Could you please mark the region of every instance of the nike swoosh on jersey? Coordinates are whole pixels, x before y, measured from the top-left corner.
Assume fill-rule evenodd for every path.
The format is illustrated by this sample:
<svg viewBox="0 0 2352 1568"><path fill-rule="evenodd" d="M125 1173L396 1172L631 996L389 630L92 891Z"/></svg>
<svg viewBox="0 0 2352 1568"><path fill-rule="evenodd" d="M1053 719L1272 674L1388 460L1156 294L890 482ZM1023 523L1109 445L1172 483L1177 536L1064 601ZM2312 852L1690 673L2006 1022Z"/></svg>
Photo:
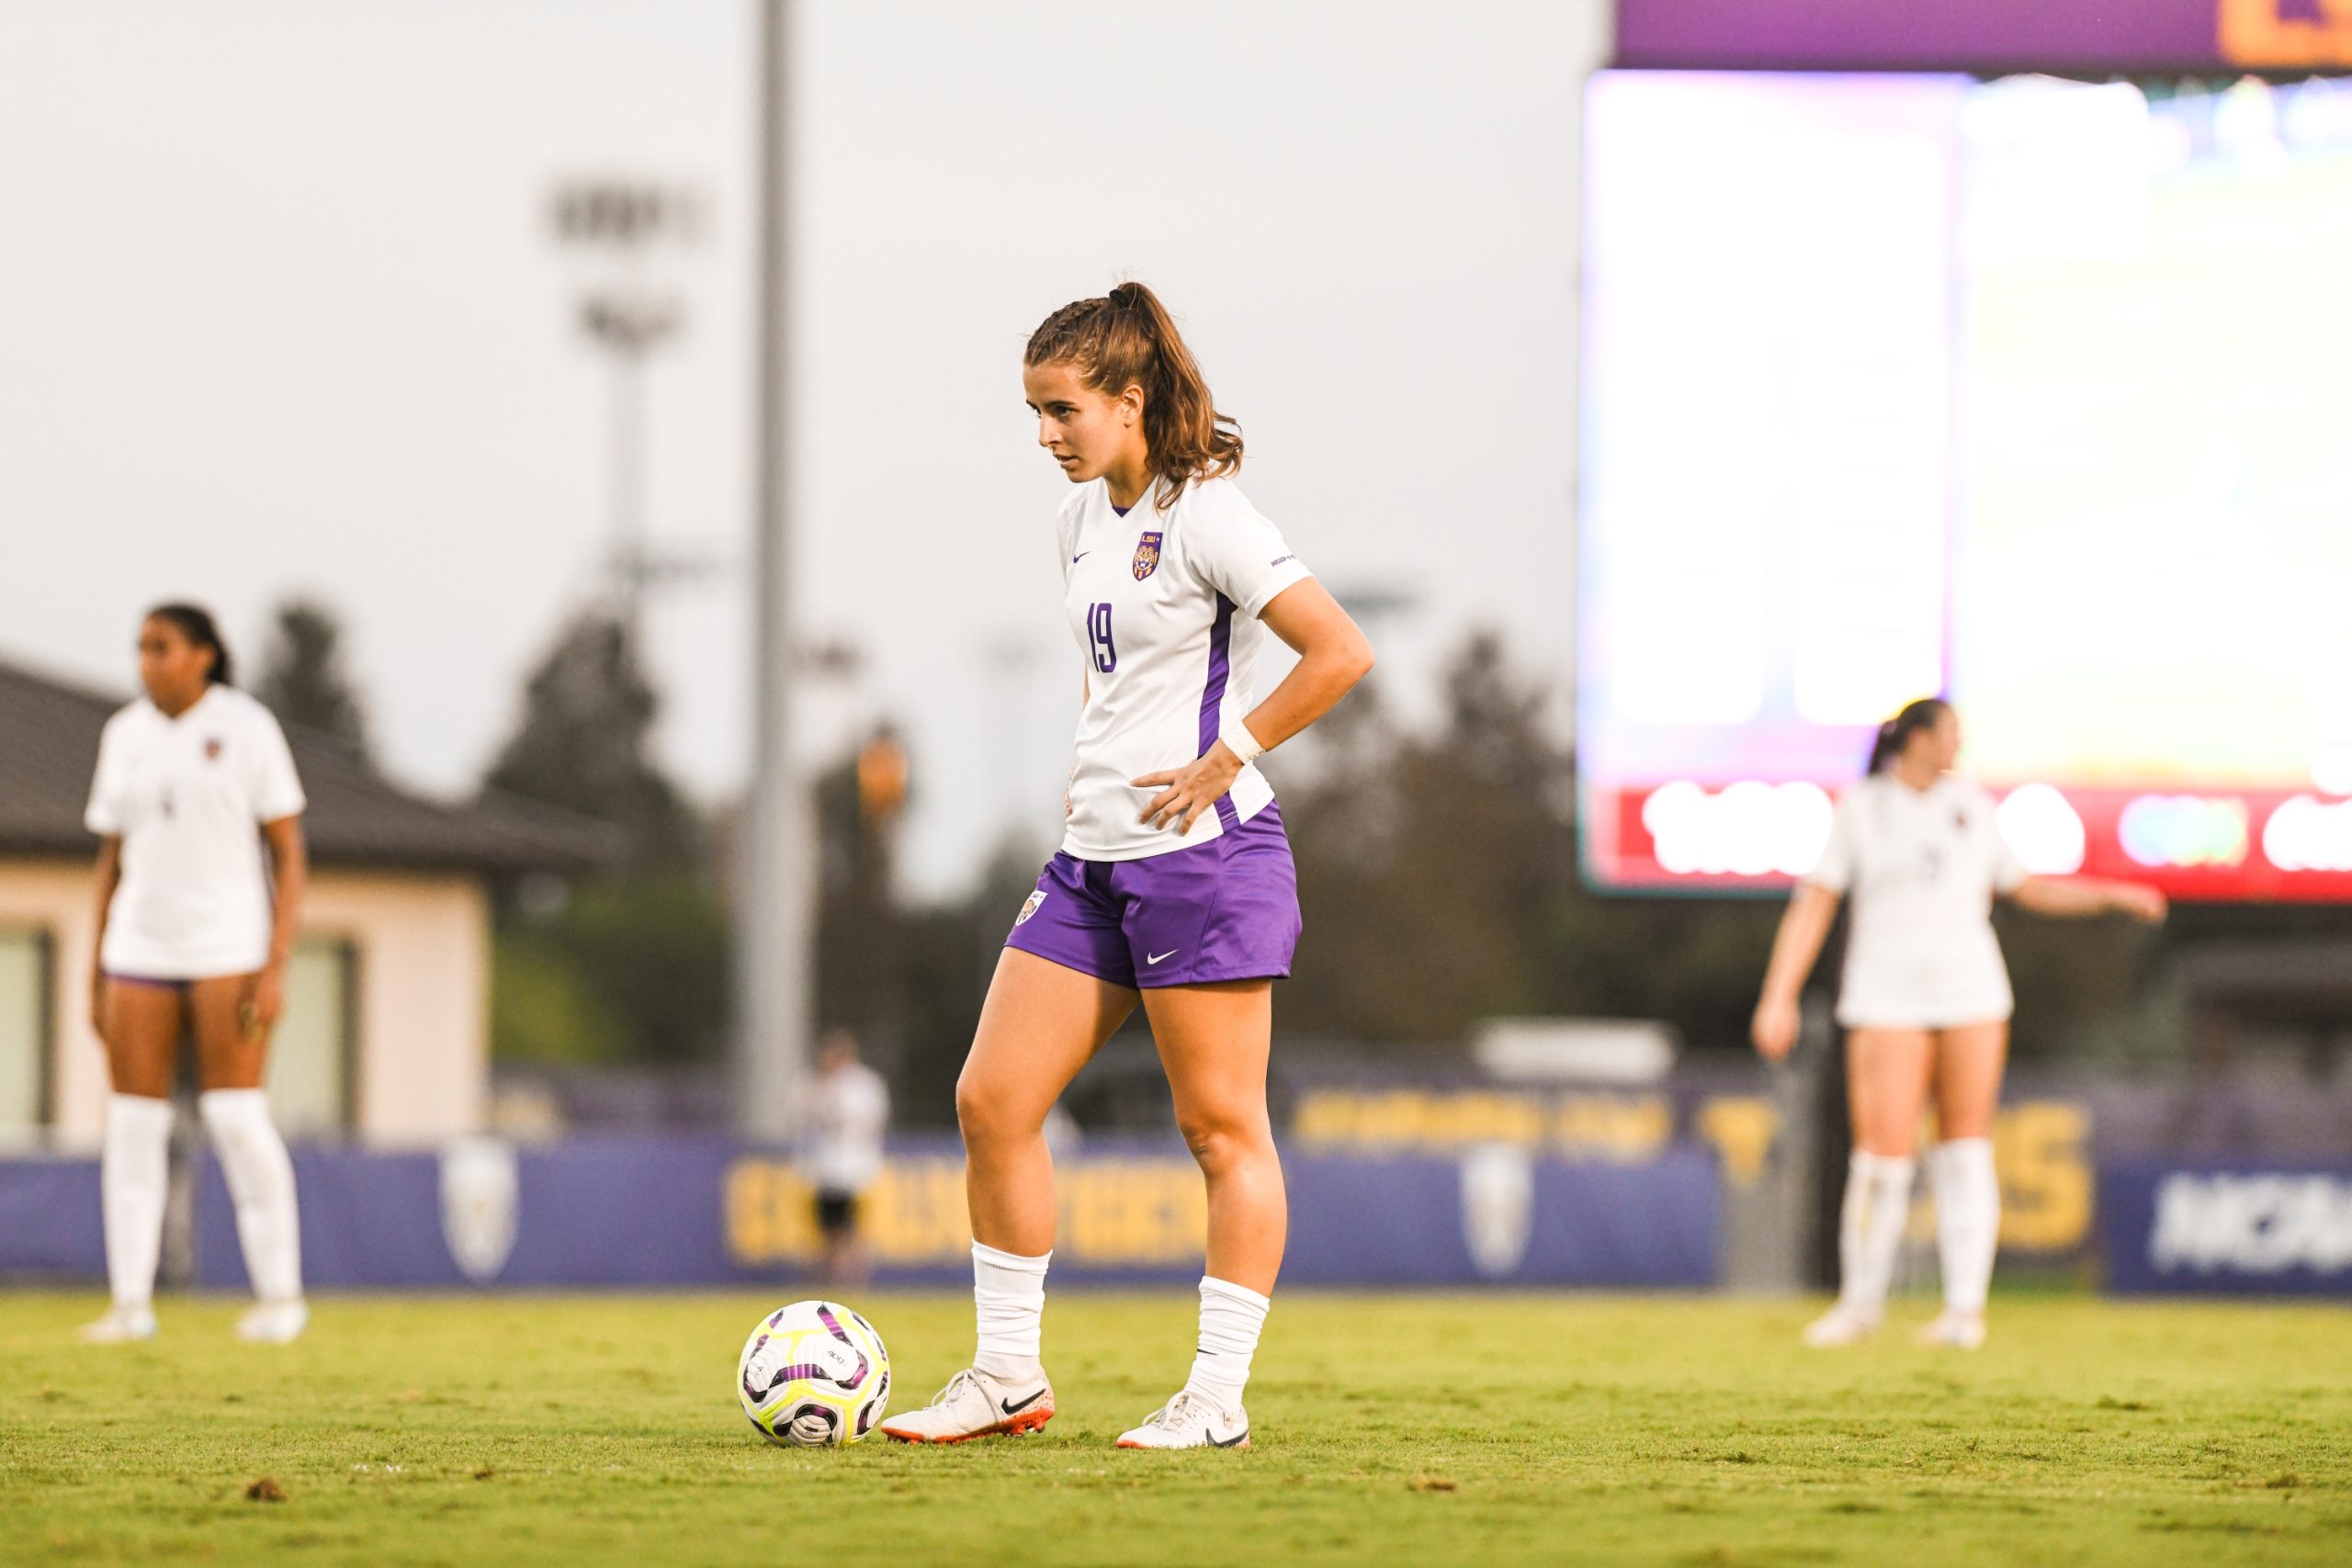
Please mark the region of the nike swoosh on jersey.
<svg viewBox="0 0 2352 1568"><path fill-rule="evenodd" d="M1170 950L1170 952L1156 955L1148 955L1148 964L1155 965L1168 958L1174 956L1180 950Z"/></svg>
<svg viewBox="0 0 2352 1568"><path fill-rule="evenodd" d="M1091 551L1080 552L1072 558L1072 565L1083 559L1085 555L1092 553Z"/></svg>
<svg viewBox="0 0 2352 1568"><path fill-rule="evenodd" d="M1004 1414L1008 1416L1013 1415L1034 1404L1045 1395L1047 1390L1042 1387L1019 1402L1001 1401L1001 1406Z"/></svg>

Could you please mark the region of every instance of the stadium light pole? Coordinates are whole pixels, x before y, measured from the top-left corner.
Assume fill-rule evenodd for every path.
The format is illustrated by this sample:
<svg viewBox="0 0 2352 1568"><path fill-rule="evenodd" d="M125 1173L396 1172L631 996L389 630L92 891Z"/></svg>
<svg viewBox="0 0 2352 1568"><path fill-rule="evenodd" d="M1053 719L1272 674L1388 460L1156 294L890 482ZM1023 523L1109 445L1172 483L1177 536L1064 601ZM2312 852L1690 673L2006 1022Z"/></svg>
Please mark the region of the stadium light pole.
<svg viewBox="0 0 2352 1568"><path fill-rule="evenodd" d="M694 243L703 229L701 198L690 189L657 182L598 176L566 180L556 190L551 210L559 243L592 269L580 299L578 322L587 339L608 356L612 367L609 422L609 573L616 608L633 647L641 650L642 609L648 591L664 581L707 575L710 564L680 555L656 555L649 545L644 380L647 361L658 347L678 336L684 310L675 291L650 284L646 275L651 254L665 245Z"/></svg>
<svg viewBox="0 0 2352 1568"><path fill-rule="evenodd" d="M794 702L798 649L791 612L789 367L790 293L787 273L789 59L795 13L789 0L763 0L759 12L759 131L758 365L754 462L755 586L753 763L748 798L746 907L739 929L734 1063L736 1116L742 1133L771 1140L797 1132L813 1010L810 980L813 915L814 819L794 745Z"/></svg>

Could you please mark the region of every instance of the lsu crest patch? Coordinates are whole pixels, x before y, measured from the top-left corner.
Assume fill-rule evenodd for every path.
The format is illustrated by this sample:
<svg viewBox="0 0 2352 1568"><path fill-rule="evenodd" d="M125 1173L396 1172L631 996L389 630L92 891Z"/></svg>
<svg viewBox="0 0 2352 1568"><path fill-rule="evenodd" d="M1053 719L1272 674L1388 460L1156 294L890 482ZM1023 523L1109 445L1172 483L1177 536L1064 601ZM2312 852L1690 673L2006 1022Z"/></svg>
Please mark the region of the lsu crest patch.
<svg viewBox="0 0 2352 1568"><path fill-rule="evenodd" d="M1139 581L1147 579L1153 574L1160 561L1163 533L1156 531L1148 531L1141 534L1132 562L1133 576Z"/></svg>
<svg viewBox="0 0 2352 1568"><path fill-rule="evenodd" d="M203 743L203 754L208 761L217 761L221 754L223 748L223 741L217 738L208 738Z"/></svg>
<svg viewBox="0 0 2352 1568"><path fill-rule="evenodd" d="M1040 889L1032 892L1024 903L1014 922L1015 927L1027 923L1037 911L1047 896L1047 890Z"/></svg>

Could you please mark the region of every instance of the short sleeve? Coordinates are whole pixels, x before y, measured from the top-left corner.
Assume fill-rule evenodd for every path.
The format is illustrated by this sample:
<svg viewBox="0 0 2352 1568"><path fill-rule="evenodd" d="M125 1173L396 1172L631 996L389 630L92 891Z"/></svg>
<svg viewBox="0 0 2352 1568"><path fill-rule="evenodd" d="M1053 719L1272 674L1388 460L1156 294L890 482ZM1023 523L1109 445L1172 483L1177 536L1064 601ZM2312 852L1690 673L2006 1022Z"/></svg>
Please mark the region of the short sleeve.
<svg viewBox="0 0 2352 1568"><path fill-rule="evenodd" d="M1849 790L1836 809L1821 856L1813 869L1801 880L1834 894L1844 895L1850 890L1860 863L1861 803L1860 789Z"/></svg>
<svg viewBox="0 0 2352 1568"><path fill-rule="evenodd" d="M255 822L267 823L300 814L307 807L307 800L280 725L268 710L256 705L249 782Z"/></svg>
<svg viewBox="0 0 2352 1568"><path fill-rule="evenodd" d="M126 823L123 745L119 723L110 721L102 731L91 793L85 811L85 825L90 832L106 838L123 834Z"/></svg>
<svg viewBox="0 0 2352 1568"><path fill-rule="evenodd" d="M1185 547L1190 562L1205 584L1233 603L1241 613L1256 617L1278 593L1313 574L1289 548L1273 525L1229 491L1197 507L1186 520Z"/></svg>

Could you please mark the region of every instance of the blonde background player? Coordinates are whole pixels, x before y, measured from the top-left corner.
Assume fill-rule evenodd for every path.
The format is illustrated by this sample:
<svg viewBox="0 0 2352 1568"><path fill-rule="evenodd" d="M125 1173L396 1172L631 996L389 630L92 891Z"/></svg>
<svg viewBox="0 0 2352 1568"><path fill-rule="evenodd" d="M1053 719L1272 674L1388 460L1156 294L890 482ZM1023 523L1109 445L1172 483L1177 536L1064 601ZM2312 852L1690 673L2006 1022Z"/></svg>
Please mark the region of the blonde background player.
<svg viewBox="0 0 2352 1568"><path fill-rule="evenodd" d="M285 1343L305 1327L293 1170L261 1089L269 1035L280 1013L307 868L300 816L307 805L284 736L269 710L232 685L231 660L209 613L189 604L165 604L148 614L137 644L144 696L114 714L103 731L85 825L102 839L96 870L100 962L93 978L92 1015L107 1054L111 1081L102 1154L102 1203L112 1305L83 1336L101 1343L152 1337L157 1328L151 1301L164 1218L173 1082L183 1033L195 1041L200 1111L232 1193L241 1245L258 1301L236 1329L243 1339Z"/></svg>
<svg viewBox="0 0 2352 1568"><path fill-rule="evenodd" d="M1990 795L1951 773L1962 743L1958 716L1951 705L1936 698L1914 702L1880 728L1866 776L1840 802L1822 860L1798 887L1780 927L1753 1025L1754 1043L1768 1060L1785 1058L1798 1036L1798 997L1845 895L1855 902L1837 1018L1846 1030L1853 1145L1840 1222L1841 1292L1835 1305L1805 1331L1807 1344L1830 1347L1860 1340L1879 1327L1908 1209L1920 1117L1931 1093L1938 1111L1933 1179L1945 1306L1920 1336L1922 1342L1973 1348L1982 1344L2000 1214L1991 1139L2014 999L1988 912L1996 893L2045 914L2085 916L2116 910L2155 922L2166 913L2163 894L2135 883L2031 876L1999 833Z"/></svg>
<svg viewBox="0 0 2352 1568"><path fill-rule="evenodd" d="M1086 670L1063 843L1019 914L994 976L956 1092L974 1241L978 1353L927 1407L885 1421L882 1431L904 1441L947 1441L1037 1429L1055 1411L1039 1355L1044 1288L1054 1237L1055 1191L1044 1123L1064 1088L1141 1000L1170 1085L1179 1125L1207 1182L1208 1237L1196 1353L1182 1390L1118 1441L1122 1448L1243 1447L1250 1439L1242 1395L1284 1248L1287 1208L1265 1100L1273 978L1288 975L1300 924L1293 863L1272 791L1253 761L1321 718L1373 665L1368 640L1233 483L1243 448L1160 302L1139 283L1059 309L1031 336L1023 379L1043 446L1076 487L1057 522L1067 615ZM1250 705L1261 624L1300 654L1299 662L1263 702Z"/></svg>

